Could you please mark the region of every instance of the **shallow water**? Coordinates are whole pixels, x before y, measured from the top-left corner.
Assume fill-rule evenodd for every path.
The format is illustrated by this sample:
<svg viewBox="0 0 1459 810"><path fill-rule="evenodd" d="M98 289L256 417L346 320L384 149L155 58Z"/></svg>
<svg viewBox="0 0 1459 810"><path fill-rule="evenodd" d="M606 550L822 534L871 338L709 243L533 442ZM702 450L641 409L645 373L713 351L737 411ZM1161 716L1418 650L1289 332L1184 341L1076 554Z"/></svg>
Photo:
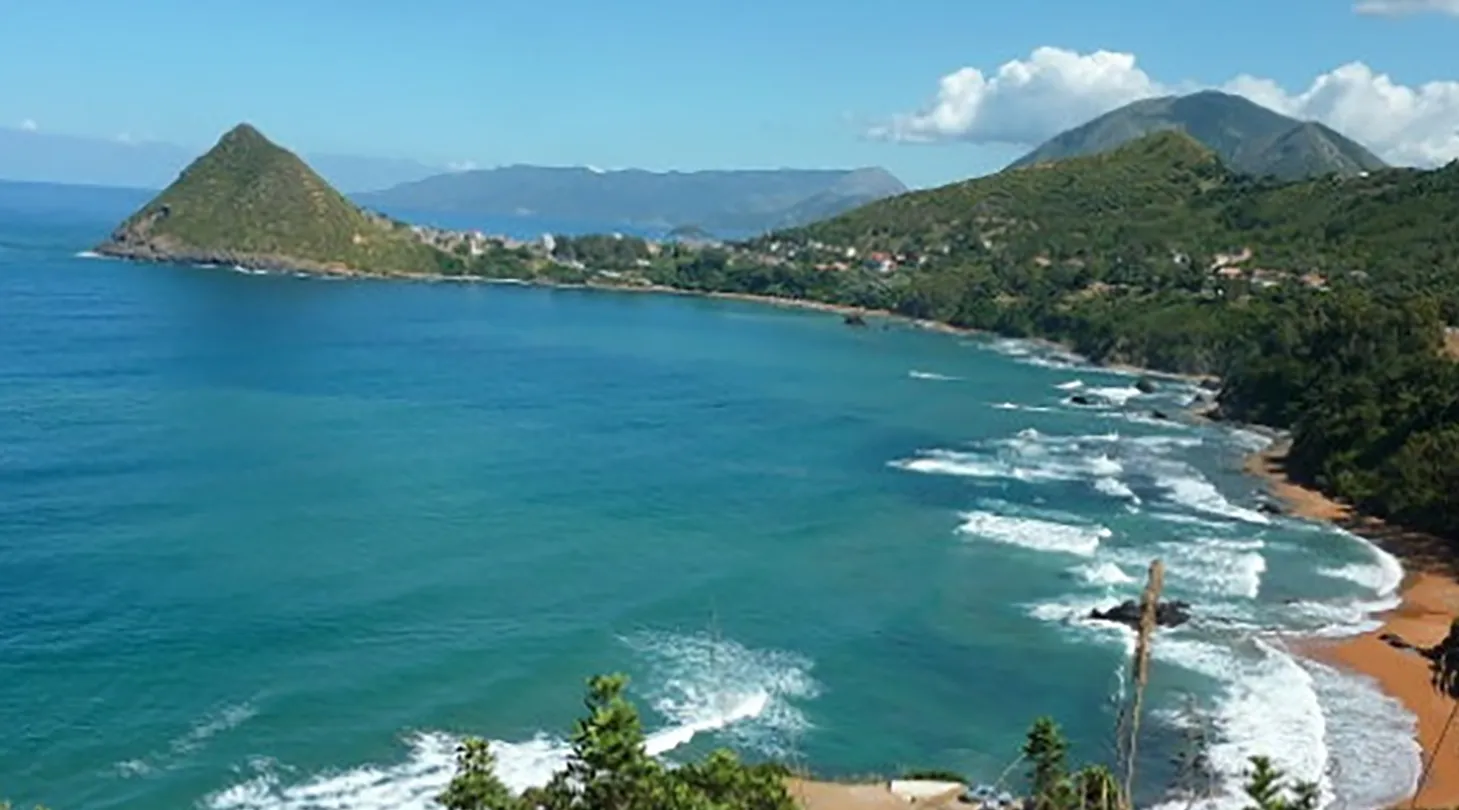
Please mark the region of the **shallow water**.
<svg viewBox="0 0 1459 810"><path fill-rule="evenodd" d="M1409 717L1361 680L1293 659L1283 645L1294 633L1353 633L1392 598L1398 567L1356 537L1258 512L1238 460L1261 439L1225 428L1158 423L1150 409L1176 410L1193 392L1174 383L1142 396L1130 377L1088 368L1024 344L891 329L846 330L835 317L722 301L495 286L323 281L77 258L137 201L95 190L8 197L0 188L0 543L1 790L18 802L65 808L423 808L448 777L453 734L494 738L508 781L525 786L552 772L588 674L624 670L645 713L652 750L671 759L723 744L842 775L940 765L992 779L1014 759L1024 729L1039 714L1058 717L1082 759L1107 755L1130 642L1126 632L1081 621L1089 609L1135 595L1152 556L1166 560L1169 591L1194 603L1198 619L1156 643L1142 795L1153 804L1173 778L1168 757L1193 723L1208 728L1220 787L1230 792L1247 755L1260 752L1333 790L1343 806L1368 807L1405 792L1417 767ZM1086 409L1067 403L1076 388L1101 404Z"/></svg>

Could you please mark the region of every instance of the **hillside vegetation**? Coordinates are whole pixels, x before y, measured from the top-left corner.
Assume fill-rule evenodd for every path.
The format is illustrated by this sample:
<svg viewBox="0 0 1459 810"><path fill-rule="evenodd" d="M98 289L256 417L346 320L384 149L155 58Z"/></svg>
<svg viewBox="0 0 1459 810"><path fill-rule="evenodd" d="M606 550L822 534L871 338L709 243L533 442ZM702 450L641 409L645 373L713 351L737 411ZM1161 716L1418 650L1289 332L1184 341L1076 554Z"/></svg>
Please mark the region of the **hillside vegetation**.
<svg viewBox="0 0 1459 810"><path fill-rule="evenodd" d="M1110 112L1076 128L1061 133L1010 165L1015 168L1104 152L1159 131L1182 131L1212 150L1233 170L1258 177L1268 176L1290 180L1333 174L1349 176L1385 168L1385 164L1367 149L1323 124L1286 117L1240 96L1214 91L1204 91L1192 94L1140 100Z"/></svg>
<svg viewBox="0 0 1459 810"><path fill-rule="evenodd" d="M388 271L426 270L437 266L439 253L416 240L409 228L366 213L339 194L294 154L271 143L254 128L244 123L225 134L215 147L189 165L172 184L121 225L99 252L140 258L227 262L248 265Z"/></svg>
<svg viewBox="0 0 1459 810"><path fill-rule="evenodd" d="M1441 350L1445 327L1459 321L1459 163L1434 171L1387 169L1362 177L1329 176L1293 183L1256 179L1229 171L1210 150L1182 133L1166 131L1141 138L1110 152L1030 167L879 202L821 223L769 235L721 255L702 253L664 269L655 280L674 286L815 299L873 308L1004 334L1055 339L1096 360L1225 377L1222 414L1293 430L1290 472L1378 515L1459 539L1459 431L1459 372Z"/></svg>

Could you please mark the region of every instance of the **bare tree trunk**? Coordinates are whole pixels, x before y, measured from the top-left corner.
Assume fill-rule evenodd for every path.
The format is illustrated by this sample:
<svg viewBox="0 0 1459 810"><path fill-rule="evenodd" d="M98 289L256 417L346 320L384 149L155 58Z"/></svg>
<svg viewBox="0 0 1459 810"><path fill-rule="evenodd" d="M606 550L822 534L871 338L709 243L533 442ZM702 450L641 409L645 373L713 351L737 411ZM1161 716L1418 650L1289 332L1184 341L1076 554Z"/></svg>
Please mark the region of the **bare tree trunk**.
<svg viewBox="0 0 1459 810"><path fill-rule="evenodd" d="M1151 644L1156 626L1157 609L1163 586L1164 567L1161 560L1157 559L1150 564L1147 583L1141 598L1139 623L1137 641L1132 663L1134 690L1127 716L1126 735L1123 744L1125 774L1122 801L1125 808L1133 807L1132 791L1135 776L1140 722L1144 691L1148 681Z"/></svg>
<svg viewBox="0 0 1459 810"><path fill-rule="evenodd" d="M1459 709L1459 700L1455 700L1443 728L1431 751L1419 778L1415 792L1411 801L1410 808L1416 807L1420 796L1431 774L1433 766L1439 755L1443 743Z"/></svg>

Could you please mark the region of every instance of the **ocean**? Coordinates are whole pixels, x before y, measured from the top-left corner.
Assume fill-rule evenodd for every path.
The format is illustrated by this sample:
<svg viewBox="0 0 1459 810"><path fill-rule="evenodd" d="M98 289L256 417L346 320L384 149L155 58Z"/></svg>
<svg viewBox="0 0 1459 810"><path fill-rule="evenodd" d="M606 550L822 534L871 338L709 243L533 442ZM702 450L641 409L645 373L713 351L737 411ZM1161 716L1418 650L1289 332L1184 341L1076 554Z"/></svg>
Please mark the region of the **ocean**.
<svg viewBox="0 0 1459 810"><path fill-rule="evenodd" d="M1295 640L1356 633L1393 600L1402 569L1367 542L1329 527L1261 513L1240 459L1266 440L1248 431L1151 419L1152 410L1179 411L1196 392L1180 382L1143 395L1134 379L1028 343L932 333L890 323L852 330L830 315L700 298L485 285L325 280L89 259L84 251L146 196L100 189L0 185L0 796L55 808L266 810L424 808L449 778L453 740L467 733L494 739L503 776L517 788L542 781L558 765L589 674L627 672L655 753L671 761L725 745L838 777L942 766L992 781L1015 761L1024 730L1041 714L1058 719L1079 761L1108 758L1132 642L1128 631L1087 621L1088 610L1137 596L1149 560L1165 560L1168 594L1192 602L1195 621L1157 636L1141 762L1141 806L1163 803L1175 751L1204 736L1219 808L1235 808L1245 756L1265 753L1297 776L1320 780L1334 807L1370 808L1407 793L1419 767L1411 717L1367 681L1294 656Z"/></svg>

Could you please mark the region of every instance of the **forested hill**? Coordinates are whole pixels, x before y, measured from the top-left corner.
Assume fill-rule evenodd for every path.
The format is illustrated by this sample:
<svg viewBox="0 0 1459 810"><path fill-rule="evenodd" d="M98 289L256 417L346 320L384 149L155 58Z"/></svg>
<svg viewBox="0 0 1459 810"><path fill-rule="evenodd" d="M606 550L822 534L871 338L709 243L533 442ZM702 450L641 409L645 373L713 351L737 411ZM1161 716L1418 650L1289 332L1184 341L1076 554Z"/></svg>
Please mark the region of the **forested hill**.
<svg viewBox="0 0 1459 810"><path fill-rule="evenodd" d="M1457 364L1441 351L1445 327L1459 320L1459 162L1434 171L1387 169L1362 177L1328 177L1292 183L1256 180L1227 170L1212 152L1184 134L1163 131L1102 154L1021 169L875 203L826 222L773 234L746 246L772 266L721 275L741 282L743 291L823 297L1015 336L1040 336L1063 341L1095 359L1224 376L1221 409L1227 416L1292 429L1291 472L1376 514L1459 539L1459 383ZM824 267L853 266L830 274Z"/></svg>
<svg viewBox="0 0 1459 810"><path fill-rule="evenodd" d="M1321 123L1292 119L1237 95L1208 90L1186 95L1145 99L1128 104L1057 135L1009 166L1013 168L1104 152L1151 133L1168 130L1183 131L1217 153L1230 168L1245 174L1295 180L1328 174L1351 175L1387 168L1383 161L1357 143Z"/></svg>
<svg viewBox="0 0 1459 810"><path fill-rule="evenodd" d="M964 278L985 276L1014 293L1089 292L1090 285L1119 284L1149 292L1176 288L1210 297L1221 265L1241 270L1224 274L1264 283L1292 275L1319 273L1324 283L1342 277L1417 289L1448 290L1459 273L1459 229L1448 227L1459 214L1459 163L1433 172L1392 168L1360 177L1326 177L1291 183L1255 179L1227 170L1212 151L1180 132L1160 132L1106 153L1005 171L991 176L889 199L811 226L777 233L764 240L796 245L817 243L914 256L924 271L951 271Z"/></svg>

